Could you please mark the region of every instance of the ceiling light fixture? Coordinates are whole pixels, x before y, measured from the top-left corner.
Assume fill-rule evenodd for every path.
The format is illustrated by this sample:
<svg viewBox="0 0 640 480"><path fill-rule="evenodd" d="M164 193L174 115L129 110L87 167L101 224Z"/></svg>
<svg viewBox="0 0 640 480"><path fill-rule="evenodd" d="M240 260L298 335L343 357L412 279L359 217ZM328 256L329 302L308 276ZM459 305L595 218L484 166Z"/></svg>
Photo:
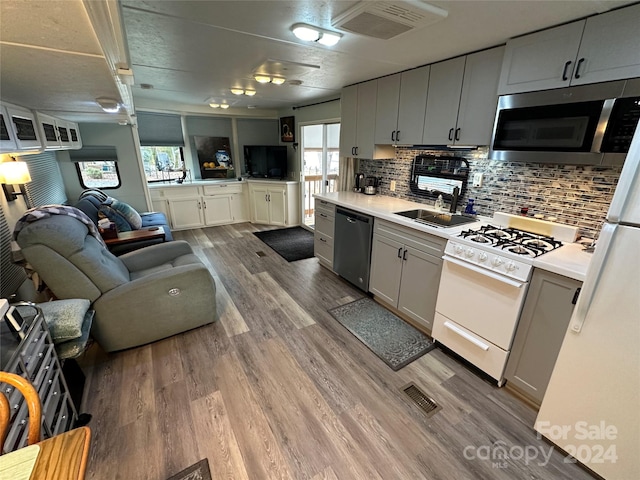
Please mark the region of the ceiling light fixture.
<svg viewBox="0 0 640 480"><path fill-rule="evenodd" d="M338 43L342 36L342 34L325 30L321 28L302 23L292 25L291 30L297 38L304 41L315 42L327 46L332 46Z"/></svg>
<svg viewBox="0 0 640 480"><path fill-rule="evenodd" d="M212 108L220 108L220 104L216 103L211 103L208 105Z"/></svg>
<svg viewBox="0 0 640 480"><path fill-rule="evenodd" d="M100 98L96 98L96 102L105 112L110 113L117 113L120 108L120 104L117 100L110 98L102 97L98 97Z"/></svg>
<svg viewBox="0 0 640 480"><path fill-rule="evenodd" d="M256 93L256 91L254 90L245 90L244 93L246 96L250 96L250 97L255 95Z"/></svg>
<svg viewBox="0 0 640 480"><path fill-rule="evenodd" d="M279 77L273 77L270 82L276 85L281 85L285 83L285 78Z"/></svg>
<svg viewBox="0 0 640 480"><path fill-rule="evenodd" d="M254 75L254 79L259 83L264 83L262 84L270 83L271 81L271 77L266 75L259 74L255 74L257 75Z"/></svg>
<svg viewBox="0 0 640 480"><path fill-rule="evenodd" d="M231 106L228 104L221 104L220 107L222 109L227 109Z"/></svg>
<svg viewBox="0 0 640 480"><path fill-rule="evenodd" d="M243 89L233 88L230 89L230 90L232 94L237 95L243 95L245 93Z"/></svg>

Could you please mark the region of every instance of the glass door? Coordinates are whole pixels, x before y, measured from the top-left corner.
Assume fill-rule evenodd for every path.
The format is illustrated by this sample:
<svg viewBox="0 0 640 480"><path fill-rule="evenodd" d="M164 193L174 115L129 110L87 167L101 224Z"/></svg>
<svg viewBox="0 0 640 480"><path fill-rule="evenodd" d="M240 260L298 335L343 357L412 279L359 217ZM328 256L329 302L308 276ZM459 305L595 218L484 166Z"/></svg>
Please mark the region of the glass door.
<svg viewBox="0 0 640 480"><path fill-rule="evenodd" d="M302 224L310 228L314 228L315 221L314 216L314 194L333 192L337 190L339 166L339 149L340 123L323 123L319 124L302 125L301 129L302 169L302 183L304 188L302 198Z"/></svg>

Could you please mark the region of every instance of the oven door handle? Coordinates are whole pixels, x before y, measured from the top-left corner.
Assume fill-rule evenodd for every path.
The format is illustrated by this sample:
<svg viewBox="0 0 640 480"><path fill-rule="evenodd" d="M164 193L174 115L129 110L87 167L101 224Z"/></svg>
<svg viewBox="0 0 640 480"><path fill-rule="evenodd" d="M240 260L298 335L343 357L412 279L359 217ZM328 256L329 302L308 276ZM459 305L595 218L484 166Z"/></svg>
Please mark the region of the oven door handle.
<svg viewBox="0 0 640 480"><path fill-rule="evenodd" d="M525 283L510 279L501 275L484 269L463 261L445 255L442 257L444 261L446 261L468 269L501 282L517 288L522 288L525 284Z"/></svg>
<svg viewBox="0 0 640 480"><path fill-rule="evenodd" d="M458 335L462 337L481 349L485 351L489 351L489 346L484 343L480 341L457 326L445 320L444 326Z"/></svg>

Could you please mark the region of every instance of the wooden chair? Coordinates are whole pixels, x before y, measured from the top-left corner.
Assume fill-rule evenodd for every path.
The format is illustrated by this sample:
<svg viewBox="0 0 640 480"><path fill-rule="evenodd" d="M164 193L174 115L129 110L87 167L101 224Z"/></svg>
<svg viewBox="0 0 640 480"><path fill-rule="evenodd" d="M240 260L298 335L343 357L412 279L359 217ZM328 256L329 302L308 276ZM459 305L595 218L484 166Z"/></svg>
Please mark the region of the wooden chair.
<svg viewBox="0 0 640 480"><path fill-rule="evenodd" d="M18 375L2 371L0 371L0 383L10 384L19 390L24 397L28 408L29 420L27 444L32 445L40 441L41 419L41 403L38 393L28 380ZM0 392L0 454L8 432L11 415L10 407L7 399L4 393Z"/></svg>

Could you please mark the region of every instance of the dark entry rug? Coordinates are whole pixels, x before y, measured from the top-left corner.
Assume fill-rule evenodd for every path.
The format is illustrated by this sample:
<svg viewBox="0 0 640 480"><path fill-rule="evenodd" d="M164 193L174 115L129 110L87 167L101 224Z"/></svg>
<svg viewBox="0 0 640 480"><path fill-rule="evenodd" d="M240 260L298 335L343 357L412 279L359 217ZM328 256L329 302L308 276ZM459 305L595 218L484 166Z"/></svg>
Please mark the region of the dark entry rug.
<svg viewBox="0 0 640 480"><path fill-rule="evenodd" d="M171 477L167 480L211 480L211 475L207 459L206 458L202 460Z"/></svg>
<svg viewBox="0 0 640 480"><path fill-rule="evenodd" d="M396 371L433 349L435 345L428 337L368 297L329 310L329 313L380 358L392 369Z"/></svg>
<svg viewBox="0 0 640 480"><path fill-rule="evenodd" d="M299 226L295 227L256 232L252 233L256 236L270 247L286 260L290 262L313 257L314 255L314 234L303 228Z"/></svg>

